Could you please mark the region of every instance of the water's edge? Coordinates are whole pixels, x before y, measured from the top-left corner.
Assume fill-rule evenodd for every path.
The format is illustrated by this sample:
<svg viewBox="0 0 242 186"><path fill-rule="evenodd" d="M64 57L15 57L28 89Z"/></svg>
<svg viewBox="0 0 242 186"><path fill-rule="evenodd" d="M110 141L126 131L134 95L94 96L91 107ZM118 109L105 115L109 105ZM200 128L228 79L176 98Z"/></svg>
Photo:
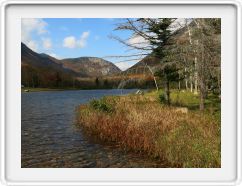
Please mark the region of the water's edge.
<svg viewBox="0 0 242 186"><path fill-rule="evenodd" d="M100 98L107 95L117 95L131 93L137 91L134 89L114 90L85 90L37 92L22 93L21 100L22 103L21 108L22 115L21 122L21 167L75 167L81 168L88 167L164 167L160 161L151 160L144 155L131 152L125 152L121 150L114 144L103 144L96 142L98 141L88 139L83 133L81 129L75 125L75 121L76 107L80 104L86 103L94 98Z"/></svg>

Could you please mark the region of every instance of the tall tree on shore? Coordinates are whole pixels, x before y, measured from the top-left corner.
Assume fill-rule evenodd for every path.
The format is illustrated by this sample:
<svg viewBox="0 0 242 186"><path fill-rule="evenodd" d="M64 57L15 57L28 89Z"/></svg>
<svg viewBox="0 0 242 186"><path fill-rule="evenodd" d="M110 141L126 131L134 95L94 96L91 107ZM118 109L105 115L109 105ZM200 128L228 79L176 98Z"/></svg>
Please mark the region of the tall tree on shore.
<svg viewBox="0 0 242 186"><path fill-rule="evenodd" d="M161 18L163 19L158 19L155 21L151 19L145 20L147 19L141 20L143 21L149 25L148 28L148 33L150 33L150 35L155 35L155 37L150 38L150 44L153 46L152 55L160 59L161 65L160 69L156 70L156 75L160 76L158 77L163 80L166 102L167 100L168 105L170 105L170 82L179 80L178 68L177 67L175 59L173 58L174 54L173 53L174 45L175 41L172 37L172 31L171 26L175 19L167 18Z"/></svg>
<svg viewBox="0 0 242 186"><path fill-rule="evenodd" d="M186 88L188 88L188 80L190 83L190 90L196 94L199 93L200 99L200 110L204 110L205 104L205 99L208 93L208 89L214 89L214 87L218 87L219 95L221 91L220 70L220 41L221 19L206 19L202 18L186 19L184 24L174 29L173 27L176 20L175 18L158 18L154 19L150 18L142 18L138 19L126 19L126 22L118 25L116 30L129 30L133 33L129 39L122 39L118 37L112 37L115 39L129 47L132 50L140 52L129 56L131 61L133 57L150 55L148 56L154 56L160 60L160 67L156 73L153 73L154 81L156 82L155 75L158 75L163 80L165 87L166 98L169 99L169 81L178 81L179 84L182 79L185 79ZM172 74L171 77L178 72L179 78L164 78L169 76L168 72ZM216 78L217 82L216 85L211 80Z"/></svg>
<svg viewBox="0 0 242 186"><path fill-rule="evenodd" d="M173 82L179 81L179 75L178 70L179 72L178 68L177 68L175 63L171 64L163 66L163 68L157 71L156 70L156 75L160 77L164 83L165 87L164 90L165 88L165 98L168 105L170 105L170 83Z"/></svg>
<svg viewBox="0 0 242 186"><path fill-rule="evenodd" d="M168 67L164 68L165 65L170 65L174 62L170 60L173 58L170 50L173 42L171 38L172 33L171 24L177 19L173 18L160 18L156 19L148 18L141 18L139 19L127 19L126 23L119 24L116 30L132 30L133 34L129 40L125 40L118 38L120 37L115 37L115 39L129 47L136 50L141 51L141 56L145 53L160 59L161 67L157 73L152 71L148 64L145 65L149 68L154 78L154 81L158 89L156 78L156 75L162 76L160 75L165 75L165 77L169 77L169 73L171 73L172 68L174 71L174 66L168 70ZM169 86L170 78L163 78L166 80L164 84L165 86L165 91L168 104L170 102L169 97ZM130 42L131 40L136 42Z"/></svg>

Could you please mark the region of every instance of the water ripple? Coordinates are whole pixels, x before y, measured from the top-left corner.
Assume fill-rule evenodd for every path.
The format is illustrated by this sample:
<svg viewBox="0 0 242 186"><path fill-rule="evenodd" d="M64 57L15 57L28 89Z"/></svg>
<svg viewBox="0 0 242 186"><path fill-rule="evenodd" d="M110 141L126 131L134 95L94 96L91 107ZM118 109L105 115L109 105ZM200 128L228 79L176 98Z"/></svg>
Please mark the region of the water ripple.
<svg viewBox="0 0 242 186"><path fill-rule="evenodd" d="M164 167L163 162L151 160L142 155L129 152L124 152L113 145L105 145L92 142L85 137L80 130L74 126L75 111L75 107L81 103L85 103L94 98L99 98L106 95L117 95L121 93L121 90L82 90L80 91L70 91L22 93L22 103L21 144L21 167L74 167L78 168L97 167ZM125 93L133 92L136 90L123 90L122 92Z"/></svg>

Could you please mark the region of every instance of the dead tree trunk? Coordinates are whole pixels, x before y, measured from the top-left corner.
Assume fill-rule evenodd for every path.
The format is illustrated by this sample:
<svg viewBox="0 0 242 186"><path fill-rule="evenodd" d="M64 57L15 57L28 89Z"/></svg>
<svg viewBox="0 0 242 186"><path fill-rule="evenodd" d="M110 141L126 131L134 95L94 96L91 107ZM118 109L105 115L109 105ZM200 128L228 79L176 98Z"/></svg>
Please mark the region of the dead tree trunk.
<svg viewBox="0 0 242 186"><path fill-rule="evenodd" d="M194 94L197 94L198 92L198 82L197 67L197 57L196 55L197 53L195 49L193 49L194 59ZM188 24L186 24L188 31L189 41L191 46L193 47L194 42L192 40L192 36L190 28ZM191 86L192 88L192 84L191 82ZM192 89L191 87L191 91L192 93Z"/></svg>
<svg viewBox="0 0 242 186"><path fill-rule="evenodd" d="M157 83L156 77L155 76L152 70L149 65L146 64L147 67L151 73L153 77L153 78L157 91L159 90Z"/></svg>
<svg viewBox="0 0 242 186"><path fill-rule="evenodd" d="M195 70L194 75L194 94L198 94L198 76L197 67L198 66L197 62L198 64L197 60L197 56L195 56L194 59L194 66ZM196 41L197 46L198 45L198 41Z"/></svg>
<svg viewBox="0 0 242 186"><path fill-rule="evenodd" d="M199 20L195 20L195 23L200 34L201 40L200 38L200 43L198 40L196 43L196 53L198 54L199 58L199 63L197 63L198 74L197 74L199 79L200 91L200 109L201 111L204 110L205 106L205 100L207 91L206 88L206 72L205 55L205 49L204 42L205 42L204 38L204 34L201 28L200 21L203 21L198 19Z"/></svg>
<svg viewBox="0 0 242 186"><path fill-rule="evenodd" d="M187 72L187 68L185 66L185 85L187 91L188 89L188 85Z"/></svg>
<svg viewBox="0 0 242 186"><path fill-rule="evenodd" d="M193 92L193 79L191 75L190 78L190 91Z"/></svg>

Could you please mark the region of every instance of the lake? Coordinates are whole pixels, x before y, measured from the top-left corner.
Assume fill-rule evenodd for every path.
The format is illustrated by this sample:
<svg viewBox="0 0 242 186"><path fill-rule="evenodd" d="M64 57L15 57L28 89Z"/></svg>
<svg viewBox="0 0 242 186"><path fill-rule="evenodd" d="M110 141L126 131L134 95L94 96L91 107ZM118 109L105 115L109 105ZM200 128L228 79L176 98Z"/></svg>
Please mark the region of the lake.
<svg viewBox="0 0 242 186"><path fill-rule="evenodd" d="M134 90L86 90L64 91L34 92L22 93L21 98L21 110L22 114L21 123L21 166L25 168L42 167L57 167L62 168L71 167L75 168L100 167L134 167L138 168L145 167L166 167L165 164L157 160L152 160L146 157L145 155L132 152L127 152L123 151L114 144L106 144L100 143L91 139L82 132L81 128L76 125L75 120L76 113L75 109L80 104L86 103L95 98L100 98L107 95L118 95L131 93L137 91L133 89Z"/></svg>

